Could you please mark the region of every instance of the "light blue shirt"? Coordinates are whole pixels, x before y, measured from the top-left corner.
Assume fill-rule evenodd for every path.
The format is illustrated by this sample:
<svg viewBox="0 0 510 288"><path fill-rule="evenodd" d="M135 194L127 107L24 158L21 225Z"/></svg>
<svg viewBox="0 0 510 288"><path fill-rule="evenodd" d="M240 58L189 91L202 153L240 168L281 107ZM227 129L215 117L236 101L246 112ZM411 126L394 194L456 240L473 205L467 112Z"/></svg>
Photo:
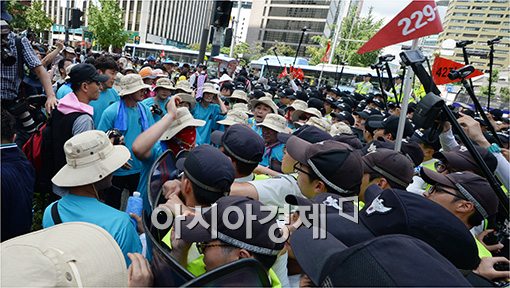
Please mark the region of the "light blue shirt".
<svg viewBox="0 0 510 288"><path fill-rule="evenodd" d="M207 108L203 107L201 103L200 103L195 106L195 108L192 113L195 119L200 119L206 121L205 125L201 127L197 127L197 145L206 144L210 144L210 136L213 130L218 130L220 126L217 122L218 121L225 119L226 115L221 115L221 110L219 104L210 104Z"/></svg>
<svg viewBox="0 0 510 288"><path fill-rule="evenodd" d="M140 173L142 169L141 161L136 158L132 150L132 145L138 135L139 135L143 132L141 120L141 116L139 111L138 106L130 107L125 106L127 113L128 129L125 131L120 131L124 136L125 145L130 151L132 160L128 161L132 166L132 168L128 170L120 168L113 173L114 176L125 176ZM106 108L104 111L97 129L107 132L106 131L115 127L115 122L117 115L120 101L117 101ZM150 111L145 105L140 105L145 111L149 127L154 124L154 120Z"/></svg>
<svg viewBox="0 0 510 288"><path fill-rule="evenodd" d="M261 162L260 161L260 165L271 168L270 166L272 160L276 160L280 162L282 162L282 161L284 154L284 148L285 144L281 143L271 148L270 152L266 146L265 150L264 155Z"/></svg>
<svg viewBox="0 0 510 288"><path fill-rule="evenodd" d="M254 118L249 118L248 121L248 125L250 125L252 129L253 130L260 136L262 137L262 127L256 125L257 123Z"/></svg>
<svg viewBox="0 0 510 288"><path fill-rule="evenodd" d="M120 100L120 96L119 96L117 91L113 88L108 89L100 92L99 97L97 100L90 101L88 104L94 108L94 112L93 117L95 127L98 127L102 115L106 108L112 104Z"/></svg>
<svg viewBox="0 0 510 288"><path fill-rule="evenodd" d="M62 99L63 97L71 92L72 92L72 90L70 86L70 83L67 83L63 85L57 90L56 97L58 99Z"/></svg>
<svg viewBox="0 0 510 288"><path fill-rule="evenodd" d="M153 113L155 114L152 114L155 121L156 122L160 120L166 113L167 115L166 105L168 102L170 98L169 96L166 100L162 101L155 97L150 97L142 101L142 104L146 105L149 109L150 111L150 107L154 104L157 104L162 111L162 114L160 115Z"/></svg>
<svg viewBox="0 0 510 288"><path fill-rule="evenodd" d="M106 230L116 241L120 247L126 260L127 266L131 263L126 253L142 253L142 246L138 235L136 229L130 220L130 216L126 213L113 208L105 204L94 198L71 194L67 194L58 201L58 212L63 223L70 222L85 222L94 224L99 226ZM45 210L43 218L43 228L47 228L55 225L51 213L52 202ZM71 237L70 241L72 241L72 234Z"/></svg>

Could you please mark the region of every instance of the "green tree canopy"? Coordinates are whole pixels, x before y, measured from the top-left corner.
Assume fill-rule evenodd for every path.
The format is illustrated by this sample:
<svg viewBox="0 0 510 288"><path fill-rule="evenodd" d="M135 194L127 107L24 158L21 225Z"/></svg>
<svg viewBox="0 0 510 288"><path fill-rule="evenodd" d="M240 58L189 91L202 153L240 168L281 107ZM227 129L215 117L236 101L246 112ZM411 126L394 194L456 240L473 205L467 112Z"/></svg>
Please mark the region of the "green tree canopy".
<svg viewBox="0 0 510 288"><path fill-rule="evenodd" d="M348 16L342 20L341 31L334 54L339 55L340 60L346 62L352 66L358 66L365 67L376 62L380 52L380 50L378 50L362 54L356 54L357 51L365 42L354 42L348 40L358 40L367 41L375 35L382 25L383 19L376 20L372 15L373 7L370 8L367 16L359 18L356 14L356 7L352 7L348 14ZM307 53L310 57L310 64L315 65L321 62L321 58L325 55L327 44L327 42L331 40L331 45L333 45L333 39L328 39L323 36L315 36L311 38L312 42L322 45L319 47L307 46ZM332 63L337 64L335 57Z"/></svg>
<svg viewBox="0 0 510 288"><path fill-rule="evenodd" d="M16 0L11 0L8 2L7 9L8 11L12 17L13 18L11 22L9 23L12 28L16 30L24 30L28 29L28 25L26 17L26 11L27 11L29 7L20 3L20 1Z"/></svg>
<svg viewBox="0 0 510 288"><path fill-rule="evenodd" d="M278 55L287 56L295 56L296 50L290 46L286 44L282 43L275 43L272 47L267 50L266 52L276 47L276 51Z"/></svg>
<svg viewBox="0 0 510 288"><path fill-rule="evenodd" d="M28 28L34 32L38 35L43 32L49 30L51 27L53 22L51 18L47 16L44 10L43 3L42 1L34 1L31 5L26 12L26 20Z"/></svg>
<svg viewBox="0 0 510 288"><path fill-rule="evenodd" d="M105 0L99 0L99 5L95 6L92 1L89 10L89 17L88 19L89 29L93 34L97 42L103 49L107 49L110 45L116 48L120 48L125 44L129 37L129 34L123 29L123 13L117 1Z"/></svg>

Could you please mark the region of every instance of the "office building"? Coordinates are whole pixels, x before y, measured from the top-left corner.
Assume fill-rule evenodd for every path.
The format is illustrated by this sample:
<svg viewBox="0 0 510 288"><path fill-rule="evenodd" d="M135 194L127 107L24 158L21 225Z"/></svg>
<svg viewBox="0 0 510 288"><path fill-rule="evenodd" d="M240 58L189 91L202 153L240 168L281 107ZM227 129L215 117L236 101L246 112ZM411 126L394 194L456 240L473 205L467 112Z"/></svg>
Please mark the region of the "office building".
<svg viewBox="0 0 510 288"><path fill-rule="evenodd" d="M440 43L446 39L453 39L457 41L468 40L475 42L467 47L470 54L469 60L476 68L487 72L489 69L489 47L486 42L497 37L502 37L501 43L495 45L494 64L494 68L499 70L506 69L510 64L510 53L509 42L510 28L509 21L510 9L508 0L449 0L445 20L443 24L444 29L439 38ZM448 57L455 61L464 62L461 48L456 48L454 56Z"/></svg>

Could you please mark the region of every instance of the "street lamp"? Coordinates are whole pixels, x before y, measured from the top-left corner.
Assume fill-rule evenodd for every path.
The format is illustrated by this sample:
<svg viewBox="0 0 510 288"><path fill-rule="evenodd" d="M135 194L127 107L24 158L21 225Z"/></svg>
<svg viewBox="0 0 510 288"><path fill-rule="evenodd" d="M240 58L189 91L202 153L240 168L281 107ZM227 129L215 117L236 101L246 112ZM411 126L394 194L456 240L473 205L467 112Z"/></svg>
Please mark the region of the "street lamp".
<svg viewBox="0 0 510 288"><path fill-rule="evenodd" d="M296 52L295 57L293 62L293 66L294 66L297 59L298 54L303 40L305 34L307 30L307 27L306 26L300 30L302 31L300 39Z"/></svg>

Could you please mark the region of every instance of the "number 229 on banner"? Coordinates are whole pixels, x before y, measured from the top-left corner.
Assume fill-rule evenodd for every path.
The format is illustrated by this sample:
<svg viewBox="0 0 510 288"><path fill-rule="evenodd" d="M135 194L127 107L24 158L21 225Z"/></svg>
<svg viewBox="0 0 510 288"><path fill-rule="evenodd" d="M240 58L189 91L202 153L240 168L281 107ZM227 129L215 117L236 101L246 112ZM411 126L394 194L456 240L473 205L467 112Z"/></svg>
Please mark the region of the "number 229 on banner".
<svg viewBox="0 0 510 288"><path fill-rule="evenodd" d="M372 51L395 44L422 37L439 33L443 30L437 9L434 0L414 0L403 10L386 25L380 30L356 52L360 54Z"/></svg>

